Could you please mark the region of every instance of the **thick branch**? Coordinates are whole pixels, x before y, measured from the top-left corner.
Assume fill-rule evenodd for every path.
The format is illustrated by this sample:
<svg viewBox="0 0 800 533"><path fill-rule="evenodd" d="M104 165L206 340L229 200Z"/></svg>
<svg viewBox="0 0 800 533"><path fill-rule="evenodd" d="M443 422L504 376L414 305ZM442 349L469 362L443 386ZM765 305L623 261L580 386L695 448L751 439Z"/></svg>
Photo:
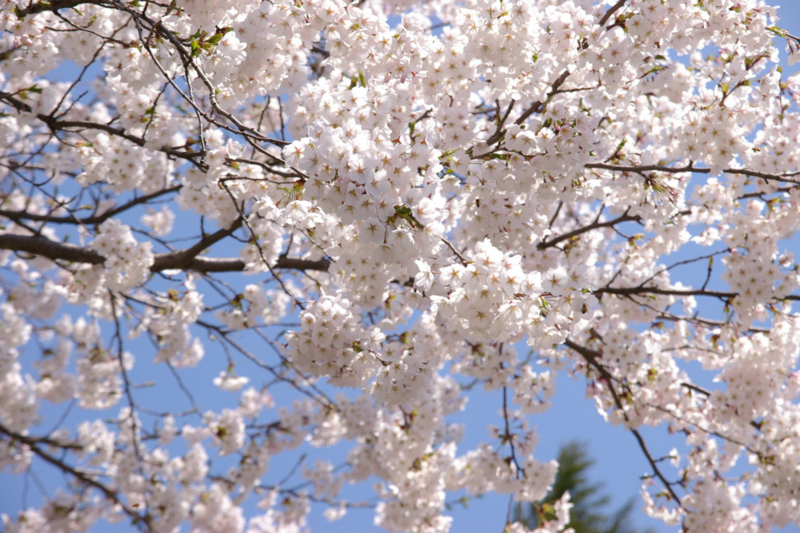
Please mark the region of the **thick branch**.
<svg viewBox="0 0 800 533"><path fill-rule="evenodd" d="M610 9L606 11L602 17L598 22L599 26L604 26L611 16L625 4L626 0L620 0L610 8Z"/></svg>
<svg viewBox="0 0 800 533"><path fill-rule="evenodd" d="M243 225L240 217L230 228L225 229L221 229L210 235L206 235L194 245L186 249L165 254L159 254L151 268L152 271L159 271L169 269L180 269L184 268L203 251L221 240L229 236Z"/></svg>
<svg viewBox="0 0 800 533"><path fill-rule="evenodd" d="M8 234L1 234L0 239L0 249L25 252L55 260L59 259L73 262L93 264L102 264L106 259L95 251L68 243L60 243L43 237Z"/></svg>
<svg viewBox="0 0 800 533"><path fill-rule="evenodd" d="M152 273L170 269L183 269L209 273L242 271L246 268L244 262L237 258L209 258L197 257L204 249L230 234L229 230L222 230L206 237L189 249L168 253L155 255L155 261L151 269ZM0 249L25 252L55 260L63 260L80 263L97 264L104 264L105 258L93 250L67 243L61 243L37 236L30 236L7 234L0 234ZM322 259L314 261L295 258L280 257L273 268L282 269L328 271L330 263L327 259Z"/></svg>
<svg viewBox="0 0 800 533"><path fill-rule="evenodd" d="M731 299L736 297L739 293L706 290L702 289L667 289L655 287L647 287L640 286L636 287L604 287L593 292L597 295L606 293L609 294L623 295L646 294L652 294L672 296L706 296L727 299Z"/></svg>
<svg viewBox="0 0 800 533"><path fill-rule="evenodd" d="M86 0L52 0L48 1L41 1L36 3L32 2L29 6L23 9L19 9L15 14L21 19L29 15L33 15L45 12L54 12L66 8L72 8L83 4L94 3Z"/></svg>

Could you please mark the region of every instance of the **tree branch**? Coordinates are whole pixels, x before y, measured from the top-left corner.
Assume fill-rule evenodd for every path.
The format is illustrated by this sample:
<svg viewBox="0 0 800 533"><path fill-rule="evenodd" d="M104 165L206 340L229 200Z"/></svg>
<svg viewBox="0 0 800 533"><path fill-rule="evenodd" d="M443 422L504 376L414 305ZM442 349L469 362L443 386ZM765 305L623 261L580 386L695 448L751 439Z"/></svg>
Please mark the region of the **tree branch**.
<svg viewBox="0 0 800 533"><path fill-rule="evenodd" d="M151 268L152 272L174 269L192 270L206 273L243 271L246 264L239 258L209 258L197 257L204 249L232 233L232 229L219 231L203 239L193 246L185 250L155 255L155 262ZM8 234L0 234L0 250L7 250L25 252L55 260L64 260L78 263L103 264L106 258L93 250L67 243L60 243L43 237ZM327 271L331 262L327 259L307 260L296 258L280 257L273 268L280 269Z"/></svg>
<svg viewBox="0 0 800 533"><path fill-rule="evenodd" d="M728 299L735 298L739 293L694 289L667 289L655 287L648 287L639 286L635 287L607 287L598 289L593 293L597 294L612 294L621 295L644 294L653 294L671 296L704 296Z"/></svg>
<svg viewBox="0 0 800 533"><path fill-rule="evenodd" d="M555 246L559 243L595 229L606 227L610 227L620 223L632 221L637 222L641 221L641 217L624 214L615 219L602 222L596 222L579 228L567 233L558 236L548 241L543 241L536 246L540 250Z"/></svg>
<svg viewBox="0 0 800 533"><path fill-rule="evenodd" d="M629 422L629 418L613 385L613 377L608 370L599 361L602 357L602 353L586 348L568 339L563 343L569 348L575 351L582 356L589 365L595 368L605 381L616 407L620 412L626 422ZM648 449L644 440L637 429L628 427L636 439L639 446L649 463L654 473L659 479L665 487L671 497L678 506L682 508L680 499L672 488L672 484L664 477Z"/></svg>
<svg viewBox="0 0 800 533"><path fill-rule="evenodd" d="M546 98L544 103L537 101L533 104L520 115L515 122L516 125L520 125L526 121L533 113L538 112L553 95L557 92L560 87L566 80L570 73L568 69L563 71L559 77L552 83L551 88Z"/></svg>
<svg viewBox="0 0 800 533"><path fill-rule="evenodd" d="M658 165L648 165L634 166L614 165L603 163L589 163L583 166L588 169L601 169L619 172L633 172L637 173L648 172L683 173L693 173L710 174L713 170L709 168L695 167L691 165L681 167L673 167ZM721 171L723 173L743 175L751 177L755 177L770 181L777 181L787 183L800 184L800 181L789 179L794 176L800 175L800 172L794 172L783 174L770 174L748 169L744 169L728 168Z"/></svg>
<svg viewBox="0 0 800 533"><path fill-rule="evenodd" d="M135 136L128 133L123 129L104 124L86 121L67 121L59 120L53 116L39 113L34 115L45 124L54 134L58 131L69 131L69 128L88 129L101 131L124 139L141 147L145 147L147 141L143 138ZM187 152L164 146L152 149L186 160L205 171L207 167L204 163L196 162L193 158L202 154L198 152ZM0 91L0 99L21 112L32 113L34 108L10 94Z"/></svg>
<svg viewBox="0 0 800 533"><path fill-rule="evenodd" d="M176 185L149 194L138 197L130 201L99 214L81 218L70 216L55 217L48 214L42 214L30 213L26 211L16 211L0 209L0 215L15 221L22 220L27 220L65 224L83 224L88 225L95 224L99 224L137 205L143 204L166 194L179 191L183 185Z"/></svg>
<svg viewBox="0 0 800 533"><path fill-rule="evenodd" d="M93 4L94 2L83 0L52 0L48 1L42 1L35 3L31 2L29 6L23 9L19 9L15 13L19 19L22 19L29 15L33 15L45 12L54 12L66 8L72 8L84 4Z"/></svg>
<svg viewBox="0 0 800 533"><path fill-rule="evenodd" d="M149 527L153 518L149 515L140 515L121 500L118 494L110 488L96 480L88 474L81 471L59 459L49 454L38 446L38 440L15 433L4 426L0 423L0 433L5 435L12 439L20 442L27 446L32 452L46 462L67 473L84 483L102 492L105 497L121 507L124 512L136 523L144 523Z"/></svg>
<svg viewBox="0 0 800 533"><path fill-rule="evenodd" d="M620 0L606 11L602 17L598 22L599 26L604 26L611 16L625 4L626 0Z"/></svg>
<svg viewBox="0 0 800 533"><path fill-rule="evenodd" d="M593 291L595 295L604 294L630 295L643 294L653 294L671 296L699 296L714 297L722 299L732 299L740 295L735 292L729 292L715 291L703 289L677 289L650 287L640 287L607 287L598 289ZM772 297L777 300L785 300L796 301L800 300L800 295L785 295Z"/></svg>
<svg viewBox="0 0 800 533"><path fill-rule="evenodd" d="M29 236L10 234L1 234L0 239L0 249L25 252L55 260L57 259L80 263L101 264L105 261L104 257L92 250L68 243L61 243L39 236Z"/></svg>

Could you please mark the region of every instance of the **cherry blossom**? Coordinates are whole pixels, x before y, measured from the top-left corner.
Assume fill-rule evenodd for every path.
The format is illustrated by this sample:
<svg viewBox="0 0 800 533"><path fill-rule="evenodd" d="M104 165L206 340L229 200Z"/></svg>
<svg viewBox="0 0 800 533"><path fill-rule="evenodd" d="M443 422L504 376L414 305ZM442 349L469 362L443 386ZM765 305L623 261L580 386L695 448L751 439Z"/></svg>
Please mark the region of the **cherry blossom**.
<svg viewBox="0 0 800 533"><path fill-rule="evenodd" d="M760 531L800 524L800 368L800 319L794 309L800 285L793 240L800 223L800 77L779 64L798 60L800 39L781 26L780 10L760 0L412 0L192 1L4 0L0 21L0 463L2 475L30 476L43 463L63 474L64 484L1 519L8 532L91 531L122 523L141 531L307 532L313 513L345 523L352 513L372 513L376 525L386 531L424 533L459 531L450 503L495 493L515 502L536 502L549 493L559 466L537 453L536 416L558 401L557 377L578 379L601 417L636 444L649 468L641 480L646 513L684 531ZM477 387L497 400L497 419L456 423ZM535 532L568 532L570 499L565 493ZM508 514L505 533L530 531ZM664 441L645 439L644 427L664 429Z"/></svg>

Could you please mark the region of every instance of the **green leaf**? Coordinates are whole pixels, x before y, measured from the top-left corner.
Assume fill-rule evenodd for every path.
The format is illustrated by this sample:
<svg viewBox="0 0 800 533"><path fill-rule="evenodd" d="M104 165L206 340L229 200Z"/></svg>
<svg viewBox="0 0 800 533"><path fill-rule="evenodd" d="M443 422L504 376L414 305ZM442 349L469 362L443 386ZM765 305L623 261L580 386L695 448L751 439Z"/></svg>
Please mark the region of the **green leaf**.
<svg viewBox="0 0 800 533"><path fill-rule="evenodd" d="M217 32L205 41L206 45L217 46L221 40L224 35L224 34Z"/></svg>
<svg viewBox="0 0 800 533"><path fill-rule="evenodd" d="M772 27L767 27L766 29L775 35L782 37L786 37L789 35L788 31L782 29L776 26L770 26Z"/></svg>
<svg viewBox="0 0 800 533"><path fill-rule="evenodd" d="M557 519L557 515L556 515L554 506L550 503L546 503L541 507L540 516L544 522L549 522Z"/></svg>
<svg viewBox="0 0 800 533"><path fill-rule="evenodd" d="M410 207L403 205L396 205L395 210L396 216L406 221L413 227L420 230L424 228L422 224L414 218L412 210Z"/></svg>

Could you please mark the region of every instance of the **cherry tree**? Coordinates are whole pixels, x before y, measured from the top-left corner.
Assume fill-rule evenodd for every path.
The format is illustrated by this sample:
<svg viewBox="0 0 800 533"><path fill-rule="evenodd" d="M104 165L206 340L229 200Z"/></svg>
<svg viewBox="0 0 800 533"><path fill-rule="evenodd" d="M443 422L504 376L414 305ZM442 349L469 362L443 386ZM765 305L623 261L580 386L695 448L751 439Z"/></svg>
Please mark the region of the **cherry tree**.
<svg viewBox="0 0 800 533"><path fill-rule="evenodd" d="M537 459L534 414L547 410L560 372L582 380L600 415L635 440L651 469L641 488L647 513L685 531L757 531L800 523L800 376L798 372L800 273L788 240L800 225L800 76L785 76L778 64L781 50L797 51L800 40L780 27L776 9L759 0L358 0L1 0L0 42L0 466L5 474L27 475L41 465L62 472L63 485L42 504L2 517L5 532L87 531L108 522L146 531L303 532L313 507L335 521L355 507L372 507L376 524L387 531L444 532L451 528L450 502L494 492L523 503L541 501L554 481L558 464ZM498 392L502 401L481 446L464 445L464 426L453 421L477 388ZM540 512L539 533L565 530L570 507L568 494ZM137 372L150 368L172 400L156 403ZM647 442L641 431L646 426L668 428L671 442ZM187 380L196 365L213 365L217 379ZM297 462L283 480L269 466ZM506 533L527 533L525 525L507 520Z"/></svg>

